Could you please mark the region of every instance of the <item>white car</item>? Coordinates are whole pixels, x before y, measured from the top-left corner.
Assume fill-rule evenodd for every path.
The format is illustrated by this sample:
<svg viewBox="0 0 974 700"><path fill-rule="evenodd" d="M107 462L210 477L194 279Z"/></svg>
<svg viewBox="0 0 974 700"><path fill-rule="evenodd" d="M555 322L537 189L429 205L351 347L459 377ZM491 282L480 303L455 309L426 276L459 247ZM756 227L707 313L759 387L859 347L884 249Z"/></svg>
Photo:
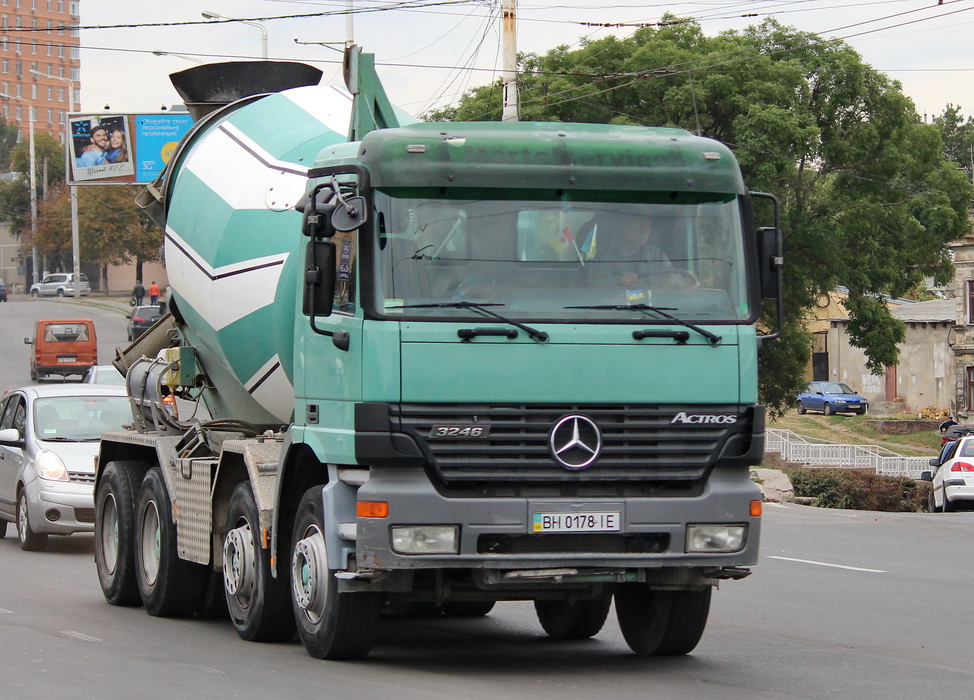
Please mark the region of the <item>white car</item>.
<svg viewBox="0 0 974 700"><path fill-rule="evenodd" d="M63 297L68 296L74 296L74 273L54 273L46 276L39 282L32 285L29 290L32 297L47 296ZM80 276L80 296L86 296L90 294L90 285L87 277L83 272Z"/></svg>
<svg viewBox="0 0 974 700"><path fill-rule="evenodd" d="M930 460L933 471L926 471L921 474L921 479L930 482L931 486L928 502L930 512L952 512L961 508L974 509L974 435L963 437L943 445L940 455Z"/></svg>
<svg viewBox="0 0 974 700"><path fill-rule="evenodd" d="M59 384L50 386L30 386L10 391L0 397L0 537L5 536L8 522L15 523L21 548L28 551L41 551L47 546L48 535L65 535L94 531L94 500L95 464L102 432L116 430L133 420L125 387L94 384Z"/></svg>

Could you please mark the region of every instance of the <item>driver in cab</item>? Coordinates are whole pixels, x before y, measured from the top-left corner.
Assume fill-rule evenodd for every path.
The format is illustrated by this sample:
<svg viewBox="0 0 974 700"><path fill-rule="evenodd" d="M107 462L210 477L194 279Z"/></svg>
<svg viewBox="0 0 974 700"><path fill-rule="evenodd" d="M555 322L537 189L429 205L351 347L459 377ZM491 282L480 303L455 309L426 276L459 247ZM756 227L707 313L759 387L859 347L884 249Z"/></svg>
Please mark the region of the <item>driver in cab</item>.
<svg viewBox="0 0 974 700"><path fill-rule="evenodd" d="M627 289L636 289L647 285L647 279L673 270L672 264L661 248L651 242L652 228L648 218L625 215L615 217L610 221L596 223L585 244L591 258L588 264L592 266L591 285L598 287L621 287Z"/></svg>

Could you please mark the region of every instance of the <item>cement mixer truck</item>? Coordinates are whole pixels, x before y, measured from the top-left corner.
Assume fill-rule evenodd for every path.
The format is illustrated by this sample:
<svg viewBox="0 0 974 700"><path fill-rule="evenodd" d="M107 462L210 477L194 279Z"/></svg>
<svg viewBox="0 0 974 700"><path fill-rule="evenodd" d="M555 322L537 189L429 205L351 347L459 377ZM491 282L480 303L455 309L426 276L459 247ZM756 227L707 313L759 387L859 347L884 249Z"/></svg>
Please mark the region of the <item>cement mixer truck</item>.
<svg viewBox="0 0 974 700"><path fill-rule="evenodd" d="M345 57L346 90L322 85L316 68L274 61L204 65L171 76L196 120L160 177L138 199L165 231L165 257L171 286L165 318L115 359L126 380L133 410L132 428L103 435L97 466L95 560L101 589L112 605L141 605L154 616L228 615L241 638L252 641L300 640L313 658L346 659L366 656L384 615L482 616L499 600L532 603L542 630L554 639L587 639L602 630L613 602L621 633L637 655L681 655L693 650L705 629L713 591L720 582L745 578L758 557L762 495L748 474L763 456L764 412L757 395L758 346L776 335L758 324L765 303L781 305L781 241L775 197L747 190L734 154L722 144L679 129L595 124L491 122L415 123L391 105L376 77L372 57L353 46Z"/></svg>

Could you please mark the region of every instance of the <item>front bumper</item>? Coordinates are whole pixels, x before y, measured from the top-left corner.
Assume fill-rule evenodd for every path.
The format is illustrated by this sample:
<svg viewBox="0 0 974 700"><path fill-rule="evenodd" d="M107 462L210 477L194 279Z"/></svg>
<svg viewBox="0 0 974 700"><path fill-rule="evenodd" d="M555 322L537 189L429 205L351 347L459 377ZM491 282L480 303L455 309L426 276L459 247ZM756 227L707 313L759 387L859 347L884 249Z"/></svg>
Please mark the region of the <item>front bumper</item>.
<svg viewBox="0 0 974 700"><path fill-rule="evenodd" d="M59 535L94 532L94 501L92 484L68 482L59 482L35 479L26 486L28 505L28 516L33 530L39 533Z"/></svg>
<svg viewBox="0 0 974 700"><path fill-rule="evenodd" d="M421 468L372 468L369 480L358 489L358 501L388 501L390 514L385 518L357 517L354 539L341 542L346 551L354 548L358 570L478 569L573 568L713 568L754 565L757 561L761 518L750 515L750 502L762 499L759 487L750 480L748 469L714 469L699 495L671 495L656 497L600 498L585 497L571 498L491 497L449 498L437 492ZM453 554L405 555L394 552L391 545L391 527L400 525L459 525L459 551ZM609 512L620 513L620 531L591 537L568 534L534 534L532 514L540 512ZM689 523L746 525L746 536L742 549L733 553L686 554L686 530Z"/></svg>

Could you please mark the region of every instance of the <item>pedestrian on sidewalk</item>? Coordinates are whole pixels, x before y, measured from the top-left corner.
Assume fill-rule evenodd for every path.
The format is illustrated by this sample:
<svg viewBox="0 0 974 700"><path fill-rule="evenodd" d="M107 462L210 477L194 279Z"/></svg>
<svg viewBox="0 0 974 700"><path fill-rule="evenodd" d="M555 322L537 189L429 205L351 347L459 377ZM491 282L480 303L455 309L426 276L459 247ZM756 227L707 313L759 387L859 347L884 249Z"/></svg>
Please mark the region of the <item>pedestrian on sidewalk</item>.
<svg viewBox="0 0 974 700"><path fill-rule="evenodd" d="M140 306L144 304L143 303L146 291L144 286L142 285L141 280L137 280L135 287L134 287L132 295L136 306Z"/></svg>
<svg viewBox="0 0 974 700"><path fill-rule="evenodd" d="M152 305L157 305L159 299L160 293L160 289L154 280L150 285L149 289L150 303Z"/></svg>

